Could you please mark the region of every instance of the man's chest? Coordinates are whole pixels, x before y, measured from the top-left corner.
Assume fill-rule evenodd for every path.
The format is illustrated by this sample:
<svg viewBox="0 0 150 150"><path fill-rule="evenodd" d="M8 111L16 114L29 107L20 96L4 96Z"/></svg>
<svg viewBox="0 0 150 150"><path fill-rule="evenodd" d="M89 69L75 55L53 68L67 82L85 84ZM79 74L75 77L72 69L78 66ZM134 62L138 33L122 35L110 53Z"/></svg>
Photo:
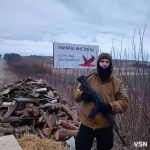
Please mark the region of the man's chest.
<svg viewBox="0 0 150 150"><path fill-rule="evenodd" d="M91 87L94 91L98 92L101 97L105 103L107 103L111 102L115 99L115 95L116 95L114 90L114 86L112 82L113 81L103 83L100 81L101 80L96 78L94 79L90 82Z"/></svg>

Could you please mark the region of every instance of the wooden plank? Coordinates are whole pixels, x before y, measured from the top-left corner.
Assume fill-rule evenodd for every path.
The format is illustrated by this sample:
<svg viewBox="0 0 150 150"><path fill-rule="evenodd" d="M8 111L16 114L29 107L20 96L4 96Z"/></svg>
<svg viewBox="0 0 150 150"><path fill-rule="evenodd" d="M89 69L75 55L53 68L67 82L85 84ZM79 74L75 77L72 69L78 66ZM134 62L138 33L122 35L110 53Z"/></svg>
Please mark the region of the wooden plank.
<svg viewBox="0 0 150 150"><path fill-rule="evenodd" d="M7 135L9 136L4 136L0 137L0 150L22 150L22 149L13 135Z"/></svg>

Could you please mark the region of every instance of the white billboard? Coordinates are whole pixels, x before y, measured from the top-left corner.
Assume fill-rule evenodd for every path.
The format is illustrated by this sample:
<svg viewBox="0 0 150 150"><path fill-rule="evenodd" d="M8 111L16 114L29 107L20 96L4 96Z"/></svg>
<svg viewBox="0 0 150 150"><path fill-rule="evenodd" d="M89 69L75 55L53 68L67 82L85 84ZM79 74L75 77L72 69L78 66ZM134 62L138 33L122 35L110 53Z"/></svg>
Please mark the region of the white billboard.
<svg viewBox="0 0 150 150"><path fill-rule="evenodd" d="M84 68L95 69L96 67L97 58L99 54L99 46L87 45L74 44L64 43L53 43L53 50L54 64L54 68Z"/></svg>

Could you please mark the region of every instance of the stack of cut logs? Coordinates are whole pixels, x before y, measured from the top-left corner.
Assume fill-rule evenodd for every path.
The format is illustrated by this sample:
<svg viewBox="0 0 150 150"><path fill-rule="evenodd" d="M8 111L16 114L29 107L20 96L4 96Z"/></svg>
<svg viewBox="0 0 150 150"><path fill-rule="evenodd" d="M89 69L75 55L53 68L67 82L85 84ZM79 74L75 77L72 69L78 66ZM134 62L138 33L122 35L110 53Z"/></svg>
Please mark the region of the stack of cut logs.
<svg viewBox="0 0 150 150"><path fill-rule="evenodd" d="M31 133L36 135L43 139L46 138L53 138L59 141L64 141L72 137L72 136L76 137L78 132L79 126L79 120L77 115L76 108L68 105L67 104L66 100L62 99L62 98L56 90L43 79L37 80L29 77L25 79L17 81L17 82L7 85L0 90L0 136L11 134L13 134L17 139L21 137L25 132Z"/></svg>

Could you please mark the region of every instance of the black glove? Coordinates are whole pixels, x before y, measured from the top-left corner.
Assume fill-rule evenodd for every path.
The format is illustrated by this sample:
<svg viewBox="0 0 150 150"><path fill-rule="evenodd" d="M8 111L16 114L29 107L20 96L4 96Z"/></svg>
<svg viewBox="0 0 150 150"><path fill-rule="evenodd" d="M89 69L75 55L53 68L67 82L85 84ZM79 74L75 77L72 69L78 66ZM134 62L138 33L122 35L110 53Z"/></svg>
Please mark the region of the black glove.
<svg viewBox="0 0 150 150"><path fill-rule="evenodd" d="M112 106L109 104L102 103L99 107L99 111L103 114L105 115L109 113L113 113L112 110Z"/></svg>
<svg viewBox="0 0 150 150"><path fill-rule="evenodd" d="M81 99L85 101L85 102L89 102L93 101L93 97L92 97L91 93L87 92L82 92L81 95Z"/></svg>

